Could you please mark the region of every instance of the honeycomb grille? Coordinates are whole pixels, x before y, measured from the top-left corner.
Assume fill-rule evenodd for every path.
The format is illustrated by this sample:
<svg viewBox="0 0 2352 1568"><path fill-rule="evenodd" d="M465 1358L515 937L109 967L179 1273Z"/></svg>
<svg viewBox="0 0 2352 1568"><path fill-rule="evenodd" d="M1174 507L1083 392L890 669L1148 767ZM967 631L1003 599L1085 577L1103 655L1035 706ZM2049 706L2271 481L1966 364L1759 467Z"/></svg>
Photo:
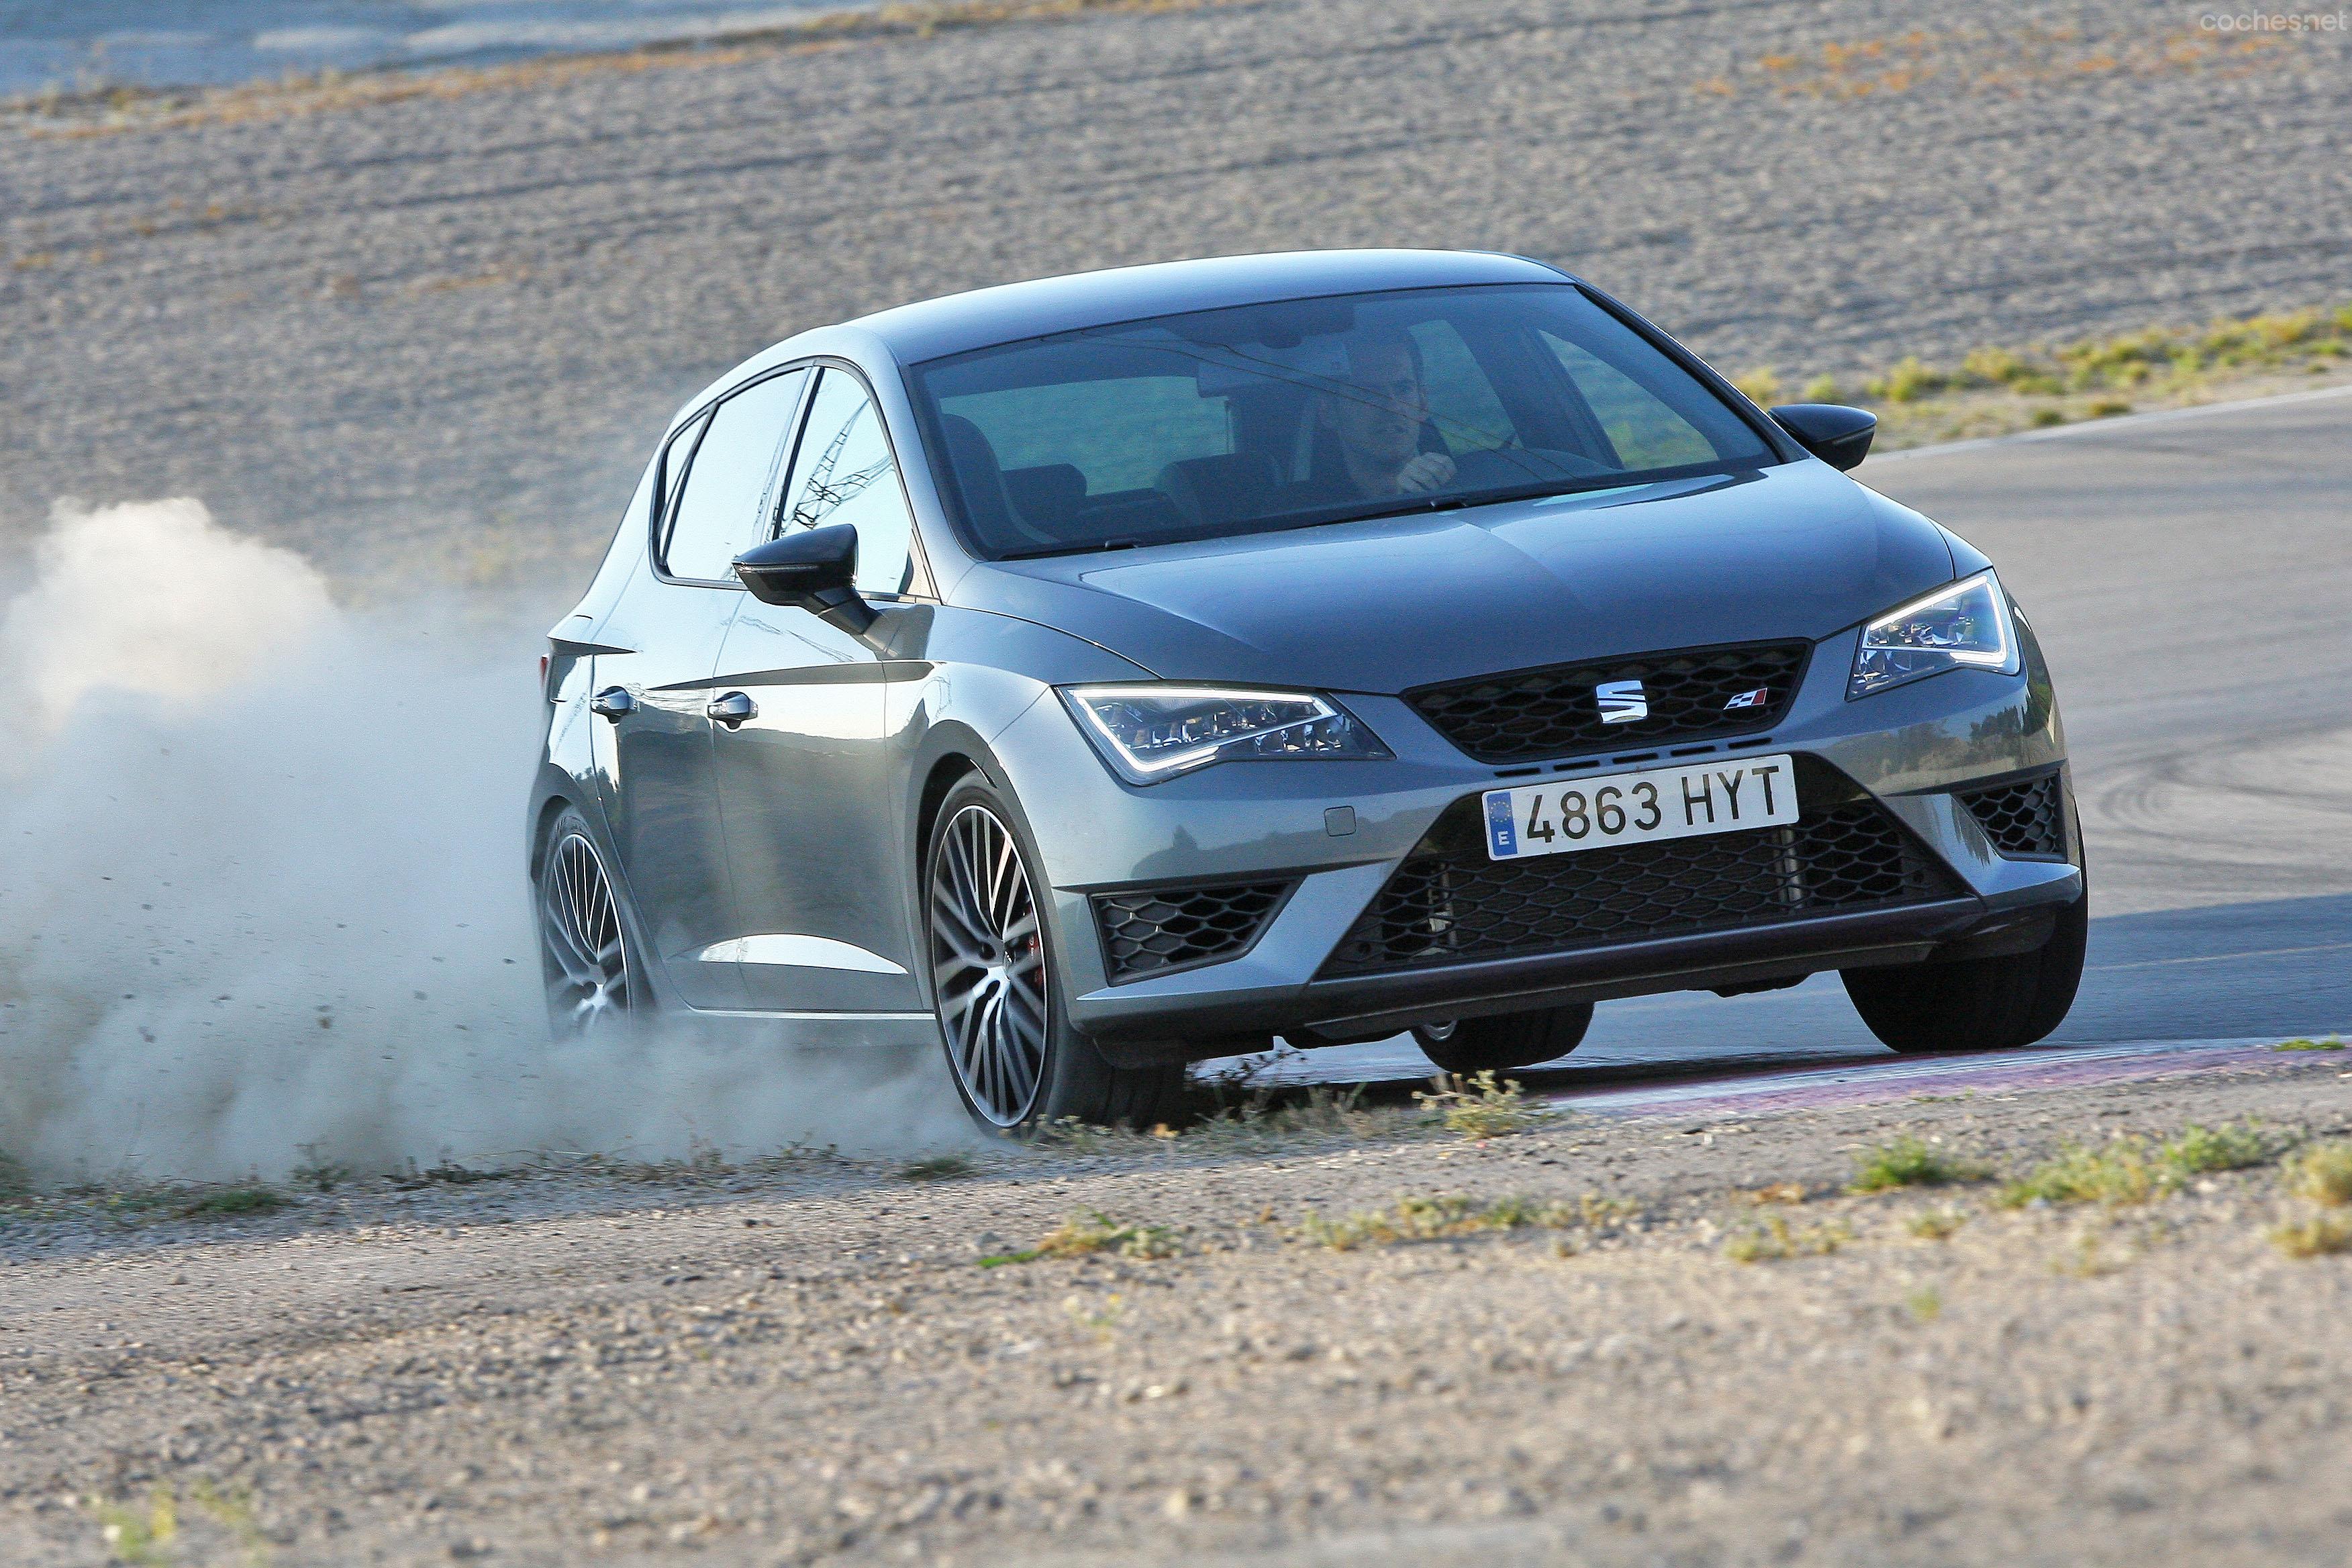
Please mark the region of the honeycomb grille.
<svg viewBox="0 0 2352 1568"><path fill-rule="evenodd" d="M1095 895L1092 900L1111 980L1115 983L1239 954L1254 942L1292 884L1286 881L1192 888L1158 888Z"/></svg>
<svg viewBox="0 0 2352 1568"><path fill-rule="evenodd" d="M2006 856L2057 857L2065 853L2063 806L2059 776L2053 773L2033 779L1962 794L1961 798L2000 853Z"/></svg>
<svg viewBox="0 0 2352 1568"><path fill-rule="evenodd" d="M1822 914L1853 911L1957 895L1961 889L1881 806L1864 797L1822 806L1807 799L1803 820L1791 826L1506 861L1486 858L1475 795L1449 808L1352 927L1323 967L1325 976L1554 952L1645 939L1701 933Z"/></svg>
<svg viewBox="0 0 2352 1568"><path fill-rule="evenodd" d="M1510 673L1411 690L1404 699L1447 739L1476 761L1499 763L1543 758L1599 747L1656 744L1768 728L1779 721L1799 682L1811 645L1794 642L1695 649ZM1639 680L1648 713L1639 720L1603 722L1596 687ZM1727 706L1759 692L1764 696L1740 707Z"/></svg>

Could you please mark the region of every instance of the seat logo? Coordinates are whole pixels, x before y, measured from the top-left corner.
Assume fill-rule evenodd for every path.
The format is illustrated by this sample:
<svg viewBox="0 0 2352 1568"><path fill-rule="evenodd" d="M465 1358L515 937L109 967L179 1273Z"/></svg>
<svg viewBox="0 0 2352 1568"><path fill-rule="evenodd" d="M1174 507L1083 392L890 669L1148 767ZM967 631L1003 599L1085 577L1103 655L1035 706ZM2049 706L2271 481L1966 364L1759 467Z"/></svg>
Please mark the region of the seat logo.
<svg viewBox="0 0 2352 1568"><path fill-rule="evenodd" d="M1594 690L1602 722L1610 724L1632 722L1646 719L1649 714L1649 707L1642 681L1634 679L1600 683Z"/></svg>

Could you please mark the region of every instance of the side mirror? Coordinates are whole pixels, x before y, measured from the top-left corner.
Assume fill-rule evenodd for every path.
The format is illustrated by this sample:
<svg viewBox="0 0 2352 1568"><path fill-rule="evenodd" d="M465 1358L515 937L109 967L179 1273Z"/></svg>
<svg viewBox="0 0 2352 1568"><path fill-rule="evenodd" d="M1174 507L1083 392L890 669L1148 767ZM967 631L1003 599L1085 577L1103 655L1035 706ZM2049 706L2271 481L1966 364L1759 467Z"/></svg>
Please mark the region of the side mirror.
<svg viewBox="0 0 2352 1568"><path fill-rule="evenodd" d="M805 608L853 636L861 636L875 623L876 612L854 586L857 555L857 537L854 524L836 524L793 533L753 547L734 560L733 568L749 591L764 604Z"/></svg>
<svg viewBox="0 0 2352 1568"><path fill-rule="evenodd" d="M1861 463L1870 449L1877 423L1874 416L1860 408L1827 404L1800 404L1775 406L1769 410L1771 417L1814 456L1842 470L1851 470Z"/></svg>

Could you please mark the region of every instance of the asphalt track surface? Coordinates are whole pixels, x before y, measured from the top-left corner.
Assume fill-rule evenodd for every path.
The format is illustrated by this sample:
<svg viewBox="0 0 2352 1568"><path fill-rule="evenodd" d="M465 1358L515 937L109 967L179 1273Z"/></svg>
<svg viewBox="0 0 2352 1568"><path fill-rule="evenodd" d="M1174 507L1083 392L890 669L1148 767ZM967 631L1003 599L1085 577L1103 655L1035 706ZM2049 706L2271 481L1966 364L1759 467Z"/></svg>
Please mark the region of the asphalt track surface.
<svg viewBox="0 0 2352 1568"><path fill-rule="evenodd" d="M2035 626L2057 676L2092 867L2094 917L2084 986L2065 1024L2032 1050L1925 1061L1887 1052L1859 1022L1834 974L1785 991L1727 999L1691 992L1601 1004L1585 1043L1564 1062L1520 1076L1547 1092L1595 1112L1711 1113L2206 1070L2251 1058L2285 1037L2352 1030L2352 396L2328 393L1873 458L1856 477L1952 527L1990 555ZM1265 1070L1283 1081L1381 1082L1427 1076L1427 1061L1404 1038L1288 1058Z"/></svg>

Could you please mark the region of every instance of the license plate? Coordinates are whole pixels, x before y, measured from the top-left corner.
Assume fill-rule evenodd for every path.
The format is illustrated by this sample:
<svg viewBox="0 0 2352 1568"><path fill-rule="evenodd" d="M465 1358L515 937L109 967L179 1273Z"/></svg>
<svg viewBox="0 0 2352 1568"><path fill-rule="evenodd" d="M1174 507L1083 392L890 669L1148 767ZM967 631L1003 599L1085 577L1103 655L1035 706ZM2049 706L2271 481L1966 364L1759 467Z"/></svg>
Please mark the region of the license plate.
<svg viewBox="0 0 2352 1568"><path fill-rule="evenodd" d="M1793 823L1800 819L1790 755L1781 754L1583 778L1486 792L1484 796L1489 858L1500 860L1707 835Z"/></svg>

